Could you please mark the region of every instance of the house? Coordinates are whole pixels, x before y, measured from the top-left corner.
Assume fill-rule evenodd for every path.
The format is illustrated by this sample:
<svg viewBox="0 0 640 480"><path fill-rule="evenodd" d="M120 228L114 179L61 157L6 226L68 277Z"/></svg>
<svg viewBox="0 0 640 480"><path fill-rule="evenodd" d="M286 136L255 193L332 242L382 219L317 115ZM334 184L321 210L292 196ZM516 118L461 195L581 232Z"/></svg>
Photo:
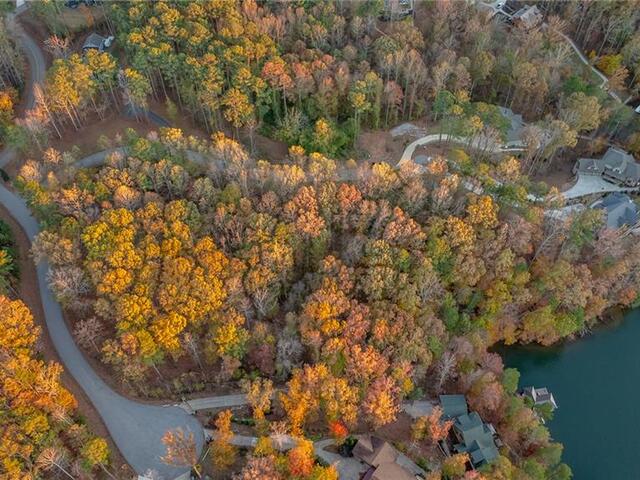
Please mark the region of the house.
<svg viewBox="0 0 640 480"><path fill-rule="evenodd" d="M628 195L618 192L613 192L593 204L592 207L601 209L605 211L607 228L612 229L617 229L626 226L635 226L639 219L637 206ZM555 401L554 406L555 409Z"/></svg>
<svg viewBox="0 0 640 480"><path fill-rule="evenodd" d="M514 13L511 18L513 23L518 26L528 30L533 28L539 25L543 21L543 16L539 9L535 6L526 5Z"/></svg>
<svg viewBox="0 0 640 480"><path fill-rule="evenodd" d="M403 18L413 14L414 8L414 0L384 0L382 18L385 20L395 20Z"/></svg>
<svg viewBox="0 0 640 480"><path fill-rule="evenodd" d="M396 463L386 463L380 465L377 467L371 467L362 478L362 480L416 480L416 476L412 474Z"/></svg>
<svg viewBox="0 0 640 480"><path fill-rule="evenodd" d="M370 466L362 478L362 480L416 480L416 474L424 472L416 465L397 451L393 446L378 437L366 435L360 437L353 450L353 456Z"/></svg>
<svg viewBox="0 0 640 480"><path fill-rule="evenodd" d="M550 404L553 410L558 409L557 404L552 393L545 387L541 388L530 387L526 387L522 389L522 395L532 401L534 405Z"/></svg>
<svg viewBox="0 0 640 480"><path fill-rule="evenodd" d="M454 421L453 428L454 434L459 443L454 444L454 450L458 453L468 453L472 466L476 468L490 462L498 457L498 450L495 443L494 438L495 431L492 426L484 423L477 412L471 412L457 417Z"/></svg>
<svg viewBox="0 0 640 480"><path fill-rule="evenodd" d="M466 400L464 395L440 395L439 397L441 408L442 406L443 414L444 418L452 419L457 417L468 413L468 409Z"/></svg>
<svg viewBox="0 0 640 480"><path fill-rule="evenodd" d="M597 175L612 183L629 187L635 187L640 185L640 164L637 163L632 155L620 149L614 147L610 147L601 159L582 158L577 161L573 169L574 174Z"/></svg>
<svg viewBox="0 0 640 480"><path fill-rule="evenodd" d="M457 453L468 453L472 468L476 468L495 459L498 455L498 449L496 445L495 430L491 424L485 424L477 412L469 412L466 400L464 395L440 395L439 399L443 412L443 417L447 419L453 419L452 435L453 439L453 450ZM448 444L442 449L446 452L451 452Z"/></svg>
<svg viewBox="0 0 640 480"><path fill-rule="evenodd" d="M498 109L503 116L509 123L509 127L506 134L506 142L504 147L508 148L513 147L522 147L524 144L521 138L522 131L526 125L523 119L522 115L514 113L511 109L499 106Z"/></svg>
<svg viewBox="0 0 640 480"><path fill-rule="evenodd" d="M114 36L104 37L94 32L89 35L86 39L83 45L82 49L83 53L89 50L94 49L103 52L110 47L113 42Z"/></svg>

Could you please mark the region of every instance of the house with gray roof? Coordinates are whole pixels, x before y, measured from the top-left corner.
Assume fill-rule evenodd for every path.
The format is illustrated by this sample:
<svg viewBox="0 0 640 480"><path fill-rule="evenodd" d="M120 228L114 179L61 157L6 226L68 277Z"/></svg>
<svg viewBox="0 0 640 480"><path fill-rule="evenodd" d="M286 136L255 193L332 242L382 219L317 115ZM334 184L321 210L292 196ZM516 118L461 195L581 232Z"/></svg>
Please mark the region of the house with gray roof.
<svg viewBox="0 0 640 480"><path fill-rule="evenodd" d="M546 387L537 388L530 386L532 387L526 387L522 389L522 395L527 398L528 398L537 406L547 404L551 405L552 409L554 410L558 408L557 404L553 395Z"/></svg>
<svg viewBox="0 0 640 480"><path fill-rule="evenodd" d="M114 36L104 37L94 32L92 33L86 38L82 48L82 52L85 53L89 50L96 50L100 52L103 52L110 47L113 42Z"/></svg>
<svg viewBox="0 0 640 480"><path fill-rule="evenodd" d="M443 415L445 418L452 419L457 417L468 413L468 408L466 400L464 395L440 395L439 398L441 407L443 411Z"/></svg>
<svg viewBox="0 0 640 480"><path fill-rule="evenodd" d="M630 187L637 187L640 183L640 164L637 163L632 155L620 149L614 147L610 147L601 159L582 158L577 161L573 170L574 174L597 175L610 182L618 185Z"/></svg>
<svg viewBox="0 0 640 480"><path fill-rule="evenodd" d="M530 29L535 27L539 25L543 20L543 16L540 10L535 6L526 5L520 9L512 15L511 19L514 24L521 27L526 29Z"/></svg>
<svg viewBox="0 0 640 480"><path fill-rule="evenodd" d="M593 204L592 207L604 210L607 229L618 229L624 226L633 226L637 223L639 218L637 205L631 199L628 195L618 192L614 192L607 195Z"/></svg>
<svg viewBox="0 0 640 480"><path fill-rule="evenodd" d="M484 464L492 461L499 455L494 438L495 430L489 425L484 423L477 412L472 412L457 417L454 421L453 428L454 433L459 443L454 444L454 450L458 453L467 453L474 468L480 467Z"/></svg>
<svg viewBox="0 0 640 480"><path fill-rule="evenodd" d="M450 435L453 439L453 450L457 453L468 453L472 468L476 468L495 459L498 455L498 449L496 443L496 432L492 425L484 423L477 412L469 412L467 403L464 395L439 395L444 419L453 419L453 427ZM447 455L451 451L448 443L443 450Z"/></svg>

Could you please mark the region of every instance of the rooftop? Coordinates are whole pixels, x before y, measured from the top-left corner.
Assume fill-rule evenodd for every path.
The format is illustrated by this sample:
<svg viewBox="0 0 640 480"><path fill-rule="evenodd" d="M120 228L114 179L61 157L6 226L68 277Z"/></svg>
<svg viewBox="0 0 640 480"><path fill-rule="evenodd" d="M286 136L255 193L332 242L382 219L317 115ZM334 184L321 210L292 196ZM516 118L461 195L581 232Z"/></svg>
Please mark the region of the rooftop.
<svg viewBox="0 0 640 480"><path fill-rule="evenodd" d="M412 462L409 458L401 454L389 443L378 437L368 435L364 435L359 438L357 443L353 450L354 457L370 465L371 467L362 478L362 480L415 480L416 473L424 474L423 470Z"/></svg>
<svg viewBox="0 0 640 480"><path fill-rule="evenodd" d="M459 416L454 422L454 427L458 433L462 443L453 446L459 452L467 452L470 456L474 466L478 466L485 462L489 462L498 456L498 451L494 441L492 429L484 423L477 412L471 412L471 413Z"/></svg>
<svg viewBox="0 0 640 480"><path fill-rule="evenodd" d="M382 463L391 462L395 462L398 454L394 447L387 442L378 437L372 436L362 436L359 439L353 450L353 456L368 464L376 467Z"/></svg>
<svg viewBox="0 0 640 480"><path fill-rule="evenodd" d="M539 9L535 6L526 5L513 14L512 19L514 21L519 22L526 28L532 28L538 25L542 20L542 14Z"/></svg>
<svg viewBox="0 0 640 480"><path fill-rule="evenodd" d="M466 401L464 395L440 395L439 397L443 412L444 417L453 418L463 415L468 414L468 409Z"/></svg>
<svg viewBox="0 0 640 480"><path fill-rule="evenodd" d="M610 147L601 159L583 158L579 159L573 171L594 175L601 175L613 182L618 183L623 183L630 186L634 186L640 182L640 164L637 163L632 155L620 149L614 147Z"/></svg>
<svg viewBox="0 0 640 480"><path fill-rule="evenodd" d="M362 480L416 480L416 477L401 466L396 463L384 463L377 467L372 467L364 476Z"/></svg>
<svg viewBox="0 0 640 480"><path fill-rule="evenodd" d="M83 50L88 49L94 49L103 50L103 44L106 39L102 36L96 33L91 33L86 39L83 45Z"/></svg>
<svg viewBox="0 0 640 480"><path fill-rule="evenodd" d="M638 210L637 206L628 195L618 192L613 192L604 197L601 201L595 203L592 207L603 209L606 214L606 218L607 228L613 229L617 229L625 225L635 225L638 221Z"/></svg>
<svg viewBox="0 0 640 480"><path fill-rule="evenodd" d="M555 410L557 406L554 396L546 387L539 388L531 387L524 387L523 390L524 395L532 399L535 405L539 405L548 403L552 405Z"/></svg>

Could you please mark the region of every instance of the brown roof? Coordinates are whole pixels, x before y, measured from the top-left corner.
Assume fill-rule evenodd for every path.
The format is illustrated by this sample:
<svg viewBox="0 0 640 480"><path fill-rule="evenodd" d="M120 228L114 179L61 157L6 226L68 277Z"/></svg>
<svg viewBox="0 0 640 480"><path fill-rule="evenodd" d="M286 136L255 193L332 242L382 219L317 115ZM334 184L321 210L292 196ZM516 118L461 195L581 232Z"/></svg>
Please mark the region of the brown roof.
<svg viewBox="0 0 640 480"><path fill-rule="evenodd" d="M416 477L407 470L396 463L388 462L389 463L384 463L378 466L373 473L370 480L416 480Z"/></svg>
<svg viewBox="0 0 640 480"><path fill-rule="evenodd" d="M398 456L398 452L387 442L375 436L361 436L353 450L353 456L372 466L377 467L384 463L394 463Z"/></svg>

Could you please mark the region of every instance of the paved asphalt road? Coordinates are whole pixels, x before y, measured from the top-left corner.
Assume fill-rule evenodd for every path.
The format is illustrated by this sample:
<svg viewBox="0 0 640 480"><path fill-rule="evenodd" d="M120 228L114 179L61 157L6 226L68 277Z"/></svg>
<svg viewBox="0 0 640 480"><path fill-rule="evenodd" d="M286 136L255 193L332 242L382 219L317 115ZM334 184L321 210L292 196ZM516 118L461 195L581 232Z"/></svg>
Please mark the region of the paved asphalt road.
<svg viewBox="0 0 640 480"><path fill-rule="evenodd" d="M214 409L220 409L238 407L247 405L247 398L245 394L233 394L229 395L224 395L209 397L189 399L177 405L175 405L190 413L201 410Z"/></svg>
<svg viewBox="0 0 640 480"><path fill-rule="evenodd" d="M143 473L149 469L155 470L166 479L172 479L183 473L187 469L168 467L160 458L166 451L160 439L167 430L180 427L184 430L193 432L200 452L204 442L204 435L202 427L197 419L178 407L167 407L148 405L131 401L117 394L98 377L76 345L64 321L60 306L55 300L47 284L46 278L49 267L45 261L37 266L38 282L48 330L54 345L67 370L76 379L100 414L114 441L125 458L137 473ZM31 215L24 201L0 184L0 201L20 224L31 240L39 231L39 224Z"/></svg>
<svg viewBox="0 0 640 480"><path fill-rule="evenodd" d="M15 16L10 16L7 21L8 29L11 34L17 39L17 44L25 55L29 64L30 73L27 84L25 86L26 98L25 109L32 109L35 105L35 99L33 89L33 85L38 84L42 84L46 71L46 64L41 51L35 43L15 20ZM15 157L16 153L13 148L5 148L0 153L0 168L3 167Z"/></svg>
<svg viewBox="0 0 640 480"><path fill-rule="evenodd" d="M139 475L153 469L163 478L168 480L176 478L189 469L182 467L170 467L160 459L166 453L161 438L167 430L179 428L194 434L198 452L202 451L204 443L204 431L198 420L176 406L166 407L143 404L126 399L115 392L99 378L76 345L64 321L60 305L56 302L45 280L50 266L45 261L36 267L40 292L47 328L57 351L66 369L83 389L102 418L110 434L123 456ZM36 44L19 26L15 25L16 38L30 65L30 78L26 89L27 109L34 106L33 85L43 81L46 66L41 52ZM39 226L23 200L0 184L0 201L22 227L31 241L39 231ZM0 152L0 166L5 166L16 154L9 148ZM105 157L107 152L100 152L95 156L88 157L98 165Z"/></svg>

